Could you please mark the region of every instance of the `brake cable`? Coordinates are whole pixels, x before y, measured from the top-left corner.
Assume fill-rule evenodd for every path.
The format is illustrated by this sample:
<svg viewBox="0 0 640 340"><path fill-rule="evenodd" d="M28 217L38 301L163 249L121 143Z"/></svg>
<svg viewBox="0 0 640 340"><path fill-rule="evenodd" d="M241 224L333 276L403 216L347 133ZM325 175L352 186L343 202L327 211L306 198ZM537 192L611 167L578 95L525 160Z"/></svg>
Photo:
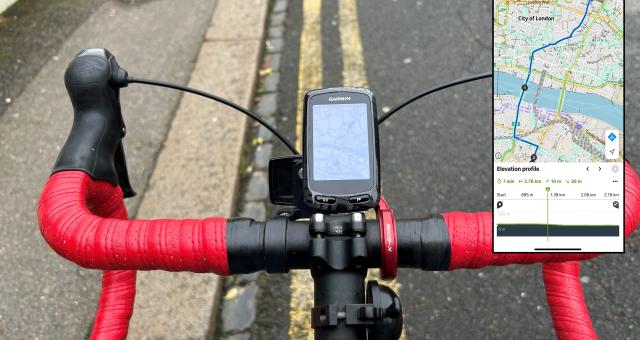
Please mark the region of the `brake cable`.
<svg viewBox="0 0 640 340"><path fill-rule="evenodd" d="M125 82L130 83L136 83L157 86L179 90L201 96L215 101L235 109L252 118L271 132L295 155L300 155L291 141L284 136L272 125L259 115L231 101L215 95L200 90L174 83L133 77L128 75ZM428 95L454 86L474 81L492 77L491 71L462 78L437 86L419 94L401 103L383 115L378 120L378 124L380 124L397 112L411 103Z"/></svg>
<svg viewBox="0 0 640 340"><path fill-rule="evenodd" d="M436 92L458 85L474 81L492 77L493 76L492 72L487 72L466 77L455 80L435 87L419 94L403 102L383 115L378 119L378 124L382 123L391 116L401 109L415 101L423 97Z"/></svg>
<svg viewBox="0 0 640 340"><path fill-rule="evenodd" d="M231 101L215 95L196 89L190 87L168 82L145 79L128 76L126 81L129 83L136 83L157 86L179 90L201 96L215 101L235 109L252 118L266 128L285 144L290 151L298 156L299 153L294 146L288 139L278 132L274 126L273 126L259 115L250 111L239 105Z"/></svg>

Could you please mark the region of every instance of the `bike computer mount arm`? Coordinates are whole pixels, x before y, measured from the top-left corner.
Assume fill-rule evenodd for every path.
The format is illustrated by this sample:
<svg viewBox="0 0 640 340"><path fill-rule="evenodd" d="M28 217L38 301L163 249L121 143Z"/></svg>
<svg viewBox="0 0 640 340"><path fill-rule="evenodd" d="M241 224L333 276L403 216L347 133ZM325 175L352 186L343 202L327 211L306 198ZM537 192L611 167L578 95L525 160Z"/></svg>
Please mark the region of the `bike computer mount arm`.
<svg viewBox="0 0 640 340"><path fill-rule="evenodd" d="M312 324L318 339L366 339L393 339L398 337L402 321L399 299L393 292L372 282L364 290L364 280L368 268L381 268L383 276L394 277L396 268L417 268L425 270L450 270L516 263L558 262L590 259L598 254L491 254L491 213L449 213L422 219L396 221L385 201L381 198L377 220L365 220L362 212L328 213L309 211L311 218L298 220L289 216L280 216L264 222L242 219L213 218L177 220L126 220L126 208L122 199L131 186L116 168L118 148L124 133L117 92L130 79L106 50L89 50L81 53L70 65L67 74L85 73L69 92L76 112L72 132L41 195L38 214L42 235L57 253L84 267L105 270L102 293L93 332L124 340L132 310L135 275L126 275L127 289L113 289L120 282L113 277L136 270L159 270L205 272L228 275L261 271L281 273L294 269L310 269L314 280L314 304ZM592 329L584 303L565 307L581 301L581 296L573 296L567 301L557 294L549 298L558 335L564 331L584 335ZM640 181L627 163L625 211L627 215L625 229L626 237L634 230L640 218ZM561 268L545 268L545 288L554 287L553 275ZM128 292L116 304L103 302L112 300L104 294ZM104 166L108 171L94 171L88 159ZM107 145L92 137L101 133L109 136ZM576 278L576 270L566 274ZM59 161L77 158L78 162ZM174 84L166 87L183 88Z"/></svg>

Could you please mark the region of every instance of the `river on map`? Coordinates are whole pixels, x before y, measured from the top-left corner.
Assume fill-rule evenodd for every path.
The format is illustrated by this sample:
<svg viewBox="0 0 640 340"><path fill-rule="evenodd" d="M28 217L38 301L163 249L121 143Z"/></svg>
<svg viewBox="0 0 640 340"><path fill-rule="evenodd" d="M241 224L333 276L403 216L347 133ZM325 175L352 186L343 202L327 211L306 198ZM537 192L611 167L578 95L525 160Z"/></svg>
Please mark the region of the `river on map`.
<svg viewBox="0 0 640 340"><path fill-rule="evenodd" d="M567 113L580 113L600 120L610 124L619 130L623 130L623 106L612 103L611 101L601 96L593 94L584 94L568 91L566 91L564 102L563 111ZM494 72L494 93L500 95L511 95L519 98L524 80L510 74L502 72ZM561 90L555 89L543 88L537 100L536 105L548 108L554 110L557 108ZM525 95L524 102L532 103L538 90L537 84L529 80L528 89Z"/></svg>

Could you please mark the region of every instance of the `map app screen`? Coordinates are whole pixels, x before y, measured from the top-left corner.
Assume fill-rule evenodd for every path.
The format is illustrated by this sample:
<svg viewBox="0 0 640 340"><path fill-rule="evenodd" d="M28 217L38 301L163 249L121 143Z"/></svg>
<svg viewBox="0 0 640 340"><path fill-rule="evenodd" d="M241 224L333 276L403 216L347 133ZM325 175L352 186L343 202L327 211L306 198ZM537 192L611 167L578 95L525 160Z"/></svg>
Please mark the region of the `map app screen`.
<svg viewBox="0 0 640 340"><path fill-rule="evenodd" d="M545 0L528 1L494 0L493 30L494 34L493 121L493 252L624 252L624 247L624 15L623 0Z"/></svg>
<svg viewBox="0 0 640 340"><path fill-rule="evenodd" d="M370 180L369 159L370 152L368 148L369 142L367 119L367 104L359 103L355 104L313 105L313 126L312 130L313 138L313 181L344 180Z"/></svg>

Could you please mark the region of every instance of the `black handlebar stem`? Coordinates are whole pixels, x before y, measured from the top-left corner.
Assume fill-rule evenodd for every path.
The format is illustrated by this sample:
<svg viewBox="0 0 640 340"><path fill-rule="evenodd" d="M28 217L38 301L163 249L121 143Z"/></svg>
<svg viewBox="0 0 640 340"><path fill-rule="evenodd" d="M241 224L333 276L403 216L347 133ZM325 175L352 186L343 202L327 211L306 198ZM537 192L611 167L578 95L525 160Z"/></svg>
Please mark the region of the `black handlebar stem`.
<svg viewBox="0 0 640 340"><path fill-rule="evenodd" d="M402 322L401 313L393 319L382 315L378 305L365 302L365 279L368 268L379 268L381 264L381 240L378 220L364 220L361 213L347 214L313 214L310 219L295 220L290 217L277 217L264 222L247 219L227 220L226 233L227 257L231 274L249 273L264 270L270 273L284 273L294 269L310 269L314 282L314 305L311 324L315 331L315 340L340 339L367 339L367 332L385 325L394 324L382 337L374 337L370 339L396 339ZM448 230L442 216L436 215L424 219L396 220L398 256L398 267L413 268L434 271L448 269L451 255ZM390 300L396 299L399 309L399 300L388 292ZM366 311L375 311L370 316Z"/></svg>
<svg viewBox="0 0 640 340"><path fill-rule="evenodd" d="M310 269L312 264L311 247L314 237L310 225L312 221L302 220L293 220L286 217L278 217L265 222L255 221L251 219L232 219L227 221L226 232L227 255L231 274L251 273L264 270L270 273L284 273L294 269ZM422 219L413 219L397 220L398 268L417 268L429 271L437 271L448 270L451 258L450 239L447 227L441 215L435 215ZM368 268L379 268L381 261L381 246L379 225L377 220L366 220L366 232L361 235L366 247L366 260L363 265ZM346 242L342 247L347 252Z"/></svg>

